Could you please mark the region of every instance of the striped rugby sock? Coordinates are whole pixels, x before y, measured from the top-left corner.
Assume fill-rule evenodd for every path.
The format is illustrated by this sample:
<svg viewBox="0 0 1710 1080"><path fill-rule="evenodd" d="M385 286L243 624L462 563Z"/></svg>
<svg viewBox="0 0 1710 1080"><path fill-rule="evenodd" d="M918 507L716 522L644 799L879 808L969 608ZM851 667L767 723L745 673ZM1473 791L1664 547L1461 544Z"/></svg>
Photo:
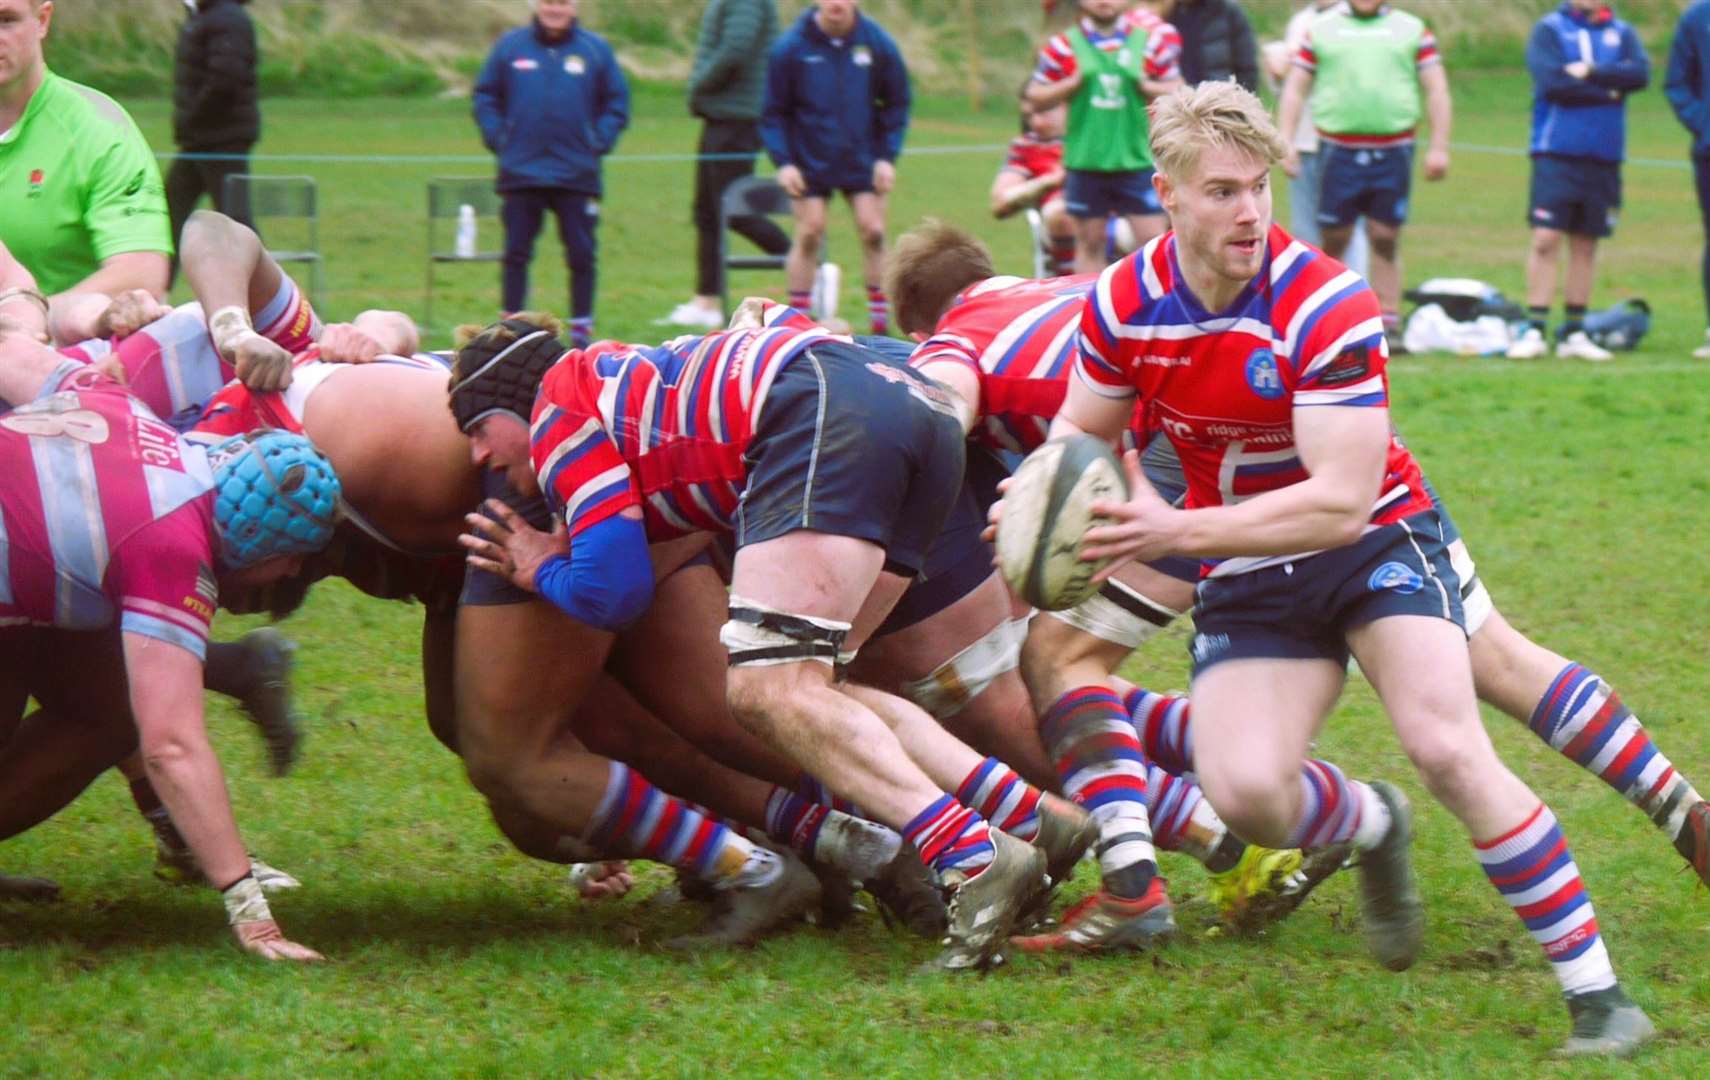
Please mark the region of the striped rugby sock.
<svg viewBox="0 0 1710 1080"><path fill-rule="evenodd" d="M1134 899L1142 895L1156 872L1156 858L1147 807L1147 763L1134 727L1118 696L1104 686L1088 686L1065 693L1044 713L1040 736L1058 771L1065 795L1089 811L1099 826L1098 857L1106 888L1122 898Z"/></svg>
<svg viewBox="0 0 1710 1080"><path fill-rule="evenodd" d="M1212 858L1228 833L1228 829L1205 798L1202 791L1190 780L1170 773L1154 764L1148 766L1147 789L1147 807L1156 847L1160 850L1181 852L1203 863Z"/></svg>
<svg viewBox="0 0 1710 1080"><path fill-rule="evenodd" d="M1553 748L1603 780L1639 808L1671 837L1678 836L1690 807L1700 800L1698 794L1655 747L1641 723L1602 679L1579 664L1570 662L1554 679L1530 718L1529 728Z"/></svg>
<svg viewBox="0 0 1710 1080"><path fill-rule="evenodd" d="M866 288L868 309L872 335L882 336L888 334L890 305L881 285L867 282Z"/></svg>
<svg viewBox="0 0 1710 1080"><path fill-rule="evenodd" d="M771 839L788 846L793 850L811 857L819 833L831 811L831 807L810 800L779 787L774 787L766 805L766 830Z"/></svg>
<svg viewBox="0 0 1710 1080"><path fill-rule="evenodd" d="M1548 807L1541 803L1522 824L1496 838L1475 844L1477 857L1488 878L1515 911L1548 957L1564 993L1574 994L1606 989L1617 982L1598 928L1592 904L1557 821Z"/></svg>
<svg viewBox="0 0 1710 1080"><path fill-rule="evenodd" d="M1021 840L1030 842L1037 837L1040 823L1037 809L1042 793L1027 783L1012 769L994 757L987 757L962 783L956 793L956 800L979 813L991 825Z"/></svg>
<svg viewBox="0 0 1710 1080"><path fill-rule="evenodd" d="M987 822L975 811L959 804L952 795L944 795L926 808L903 828L902 837L914 846L922 862L942 880L946 873L955 871L970 879L976 876L993 862L994 851Z"/></svg>
<svg viewBox="0 0 1710 1080"><path fill-rule="evenodd" d="M816 778L803 771L796 781L795 793L810 802L859 817L867 817L852 801L837 796Z"/></svg>
<svg viewBox="0 0 1710 1080"><path fill-rule="evenodd" d="M1162 694L1136 687L1125 694L1124 705L1138 733L1143 751L1148 760L1169 772L1179 775L1192 771L1193 746L1190 722L1191 711L1188 698L1182 695Z"/></svg>
<svg viewBox="0 0 1710 1080"><path fill-rule="evenodd" d="M793 290L788 291L788 306L802 313L810 313L812 306L812 295L811 290Z"/></svg>
<svg viewBox="0 0 1710 1080"><path fill-rule="evenodd" d="M1300 779L1303 799L1301 815L1290 835L1287 847L1316 848L1350 841L1363 850L1375 846L1389 830L1391 816L1387 807L1367 783L1349 780L1337 766L1326 761L1310 759L1302 763Z"/></svg>
<svg viewBox="0 0 1710 1080"><path fill-rule="evenodd" d="M592 316L580 316L569 319L569 335L573 347L580 348L586 347L593 339L593 333L594 321Z"/></svg>
<svg viewBox="0 0 1710 1080"><path fill-rule="evenodd" d="M666 794L623 763L609 761L607 789L583 837L599 851L616 856L644 858L680 868L714 884L741 875L753 860L757 848L748 840L677 798Z"/></svg>

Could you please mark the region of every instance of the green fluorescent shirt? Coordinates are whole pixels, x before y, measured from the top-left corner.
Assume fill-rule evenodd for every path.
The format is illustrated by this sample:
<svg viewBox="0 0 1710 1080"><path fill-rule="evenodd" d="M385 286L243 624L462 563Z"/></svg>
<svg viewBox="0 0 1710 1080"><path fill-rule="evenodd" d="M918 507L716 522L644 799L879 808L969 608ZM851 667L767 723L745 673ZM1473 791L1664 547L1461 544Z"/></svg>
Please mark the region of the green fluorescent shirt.
<svg viewBox="0 0 1710 1080"><path fill-rule="evenodd" d="M62 291L93 273L110 256L137 251L172 252L165 195L154 156L131 117L106 95L48 72L14 129L0 136L0 240L35 277L41 290L49 295Z"/></svg>

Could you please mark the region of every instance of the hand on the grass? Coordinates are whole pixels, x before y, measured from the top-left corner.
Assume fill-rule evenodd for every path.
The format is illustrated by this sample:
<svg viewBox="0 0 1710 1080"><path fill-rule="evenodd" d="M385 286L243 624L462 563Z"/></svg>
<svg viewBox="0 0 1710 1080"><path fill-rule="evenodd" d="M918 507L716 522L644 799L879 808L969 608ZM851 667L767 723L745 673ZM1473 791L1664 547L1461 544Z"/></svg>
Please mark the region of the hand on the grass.
<svg viewBox="0 0 1710 1080"><path fill-rule="evenodd" d="M292 372L292 354L281 346L257 333L252 332L238 338L228 357L235 369L239 380L250 389L263 392L282 391L290 385Z"/></svg>
<svg viewBox="0 0 1710 1080"><path fill-rule="evenodd" d="M1161 497L1146 478L1141 468L1138 450L1128 450L1122 458L1131 494L1127 501L1094 501L1091 507L1094 514L1115 519L1116 524L1097 526L1088 530L1082 540L1080 558L1085 561L1113 560L1093 578L1102 582L1129 560L1148 561L1179 552L1176 546L1176 528L1185 512L1175 508Z"/></svg>
<svg viewBox="0 0 1710 1080"><path fill-rule="evenodd" d="M271 961L280 960L303 962L324 960L323 956L314 950L285 938L276 921L266 921L240 923L233 926L234 933L243 949L248 952Z"/></svg>
<svg viewBox="0 0 1710 1080"><path fill-rule="evenodd" d="M96 336L123 338L166 315L172 310L146 289L130 289L116 295L98 317L96 325Z"/></svg>
<svg viewBox="0 0 1710 1080"><path fill-rule="evenodd" d="M873 165L872 181L875 192L880 195L887 195L894 189L896 176L894 164L890 161L880 160Z"/></svg>
<svg viewBox="0 0 1710 1080"><path fill-rule="evenodd" d="M1432 149L1427 151L1424 160L1424 176L1429 181L1439 181L1445 178L1448 172L1450 160L1449 151L1440 149Z"/></svg>
<svg viewBox="0 0 1710 1080"><path fill-rule="evenodd" d="M579 863L571 868L570 878L581 899L592 901L620 898L630 892L635 883L626 861L606 861L593 863Z"/></svg>
<svg viewBox="0 0 1710 1080"><path fill-rule="evenodd" d="M371 362L383 354L383 347L378 340L349 323L336 323L326 325L317 344L321 359L334 363L363 364Z"/></svg>
<svg viewBox="0 0 1710 1080"><path fill-rule="evenodd" d="M806 193L806 187L804 178L799 168L793 165L785 165L778 170L776 179L785 192L793 198L802 198Z"/></svg>
<svg viewBox="0 0 1710 1080"><path fill-rule="evenodd" d="M459 542L469 553L466 558L469 565L501 576L519 588L535 593L535 577L542 564L551 557L568 553L570 547L563 521L555 517L551 532L543 532L532 527L516 512L499 500L490 498L485 505L499 520L479 514L468 514L465 519L472 532L460 535Z"/></svg>

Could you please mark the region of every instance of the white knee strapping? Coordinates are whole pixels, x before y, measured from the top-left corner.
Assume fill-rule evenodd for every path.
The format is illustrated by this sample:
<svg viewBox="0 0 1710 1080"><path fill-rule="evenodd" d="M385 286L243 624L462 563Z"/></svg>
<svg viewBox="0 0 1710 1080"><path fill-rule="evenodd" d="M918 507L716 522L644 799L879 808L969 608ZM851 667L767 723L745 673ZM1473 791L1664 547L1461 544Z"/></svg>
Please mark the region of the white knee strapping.
<svg viewBox="0 0 1710 1080"><path fill-rule="evenodd" d="M949 659L924 678L903 684L903 695L939 720L948 719L956 715L999 677L1018 666L1021 647L1026 637L1029 619L1025 618L1006 620Z"/></svg>
<svg viewBox="0 0 1710 1080"><path fill-rule="evenodd" d="M1469 637L1476 634L1494 610L1493 600L1481 579L1477 576L1475 563L1462 539L1457 539L1449 547L1451 565L1460 581L1466 633Z"/></svg>
<svg viewBox="0 0 1710 1080"><path fill-rule="evenodd" d="M1137 648L1181 613L1150 600L1131 587L1109 579L1099 590L1076 607L1063 611L1045 613L1056 619L1104 641L1130 649ZM1120 602L1106 594L1112 590L1121 598Z"/></svg>
<svg viewBox="0 0 1710 1080"><path fill-rule="evenodd" d="M729 620L720 629L720 641L727 649L730 666L767 666L813 660L835 667L845 654L842 645L852 623L790 614L732 594L729 599Z"/></svg>

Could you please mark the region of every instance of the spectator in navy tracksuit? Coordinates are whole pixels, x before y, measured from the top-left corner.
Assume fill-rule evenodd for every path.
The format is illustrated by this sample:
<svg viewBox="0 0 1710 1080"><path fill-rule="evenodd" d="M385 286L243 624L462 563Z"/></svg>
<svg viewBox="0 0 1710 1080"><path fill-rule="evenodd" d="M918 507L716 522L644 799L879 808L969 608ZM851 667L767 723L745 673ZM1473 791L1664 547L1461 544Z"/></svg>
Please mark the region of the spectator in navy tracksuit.
<svg viewBox="0 0 1710 1080"><path fill-rule="evenodd" d="M528 267L546 209L556 216L571 276L571 337L579 345L592 338L596 254L595 231L601 187L601 158L612 150L629 119L629 90L611 49L603 39L578 25L576 0L530 0L535 12L531 25L508 32L494 46L474 88L474 114L486 145L500 158L497 189L503 197L502 217L505 233L502 279L502 308L509 313L523 309L526 300Z"/></svg>
<svg viewBox="0 0 1710 1080"><path fill-rule="evenodd" d="M1602 0L1569 0L1537 22L1527 47L1527 64L1535 86L1531 143L1532 175L1528 212L1532 240L1527 265L1529 325L1508 353L1514 358L1537 358L1546 352L1545 330L1555 290L1561 240L1567 236L1569 253L1565 289L1565 320L1557 333L1557 356L1607 361L1612 355L1590 340L1582 328L1593 285L1597 243L1612 234L1621 200L1620 166L1625 148L1625 98L1648 85L1651 63L1636 32Z"/></svg>
<svg viewBox="0 0 1710 1080"><path fill-rule="evenodd" d="M839 191L849 200L864 250L864 269L873 334L888 332L888 305L881 284L885 237L886 197L895 183L895 162L901 151L911 103L907 70L893 40L878 24L858 11L858 0L818 0L774 45L770 57L761 131L766 150L778 168L778 181L794 199L796 229L787 268L791 306L807 309L826 223L827 199Z"/></svg>
<svg viewBox="0 0 1710 1080"><path fill-rule="evenodd" d="M1693 137L1692 154L1699 203L1707 234L1701 269L1707 315L1710 322L1710 0L1698 0L1683 12L1674 34L1664 91L1677 116ZM1694 350L1693 357L1710 360L1710 329L1706 329L1706 342Z"/></svg>

